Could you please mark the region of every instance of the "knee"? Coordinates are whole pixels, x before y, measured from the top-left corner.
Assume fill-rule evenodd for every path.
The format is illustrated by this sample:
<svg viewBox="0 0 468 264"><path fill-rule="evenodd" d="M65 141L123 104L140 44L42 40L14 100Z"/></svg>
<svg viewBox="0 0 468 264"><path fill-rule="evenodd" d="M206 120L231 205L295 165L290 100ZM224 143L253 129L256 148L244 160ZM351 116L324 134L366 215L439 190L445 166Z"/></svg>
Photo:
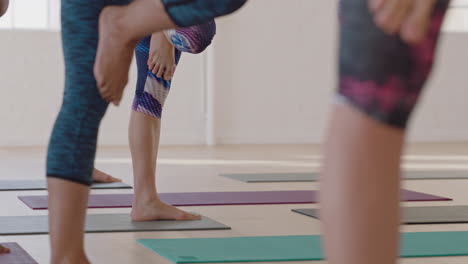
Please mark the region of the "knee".
<svg viewBox="0 0 468 264"><path fill-rule="evenodd" d="M187 27L204 23L214 18L232 13L240 8L245 4L247 0L194 0L190 1L170 0L162 0L166 10L174 23L180 27Z"/></svg>
<svg viewBox="0 0 468 264"><path fill-rule="evenodd" d="M198 54L202 52L211 44L214 37L216 33L216 24L214 20L212 20L206 23L190 27L185 28L181 28L174 30L168 30L164 32L174 47L181 52L185 52L194 54Z"/></svg>

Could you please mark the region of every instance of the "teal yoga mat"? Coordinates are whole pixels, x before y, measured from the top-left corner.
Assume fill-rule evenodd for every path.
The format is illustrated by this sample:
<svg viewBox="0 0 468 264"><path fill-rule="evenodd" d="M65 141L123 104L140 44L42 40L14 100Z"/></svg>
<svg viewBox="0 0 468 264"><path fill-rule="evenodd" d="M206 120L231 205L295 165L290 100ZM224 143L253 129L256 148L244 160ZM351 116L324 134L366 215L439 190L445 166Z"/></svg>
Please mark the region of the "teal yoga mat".
<svg viewBox="0 0 468 264"><path fill-rule="evenodd" d="M250 237L216 238L170 239L141 239L137 241L144 246L175 263L205 263L228 262L250 262L323 260L324 257L321 249L320 236L270 236L268 237ZM418 257L426 257L459 256L468 255L468 232L429 232L425 233L402 233L402 243L401 256L409 258Z"/></svg>

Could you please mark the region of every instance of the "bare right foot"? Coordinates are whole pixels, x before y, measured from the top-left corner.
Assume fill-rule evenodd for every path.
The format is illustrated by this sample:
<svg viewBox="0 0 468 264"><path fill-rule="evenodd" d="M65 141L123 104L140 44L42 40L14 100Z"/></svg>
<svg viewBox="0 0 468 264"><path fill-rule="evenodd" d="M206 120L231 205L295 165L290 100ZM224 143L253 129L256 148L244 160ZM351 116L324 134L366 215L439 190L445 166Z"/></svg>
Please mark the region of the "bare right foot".
<svg viewBox="0 0 468 264"><path fill-rule="evenodd" d="M10 249L7 248L2 246L1 244L0 247L0 254L10 253Z"/></svg>
<svg viewBox="0 0 468 264"><path fill-rule="evenodd" d="M70 264L89 264L91 263L88 259L84 253L81 254L77 256L72 255L58 256L60 257L55 256L52 257L51 262L53 264L65 264L63 263Z"/></svg>
<svg viewBox="0 0 468 264"><path fill-rule="evenodd" d="M94 74L96 78L98 89L103 99L116 105L119 105L123 94L123 91L128 81L128 75L131 62L133 55L133 50L137 43L126 38L125 30L122 29L120 19L123 15L126 7L122 6L108 6L102 10L99 20L99 40L94 70Z"/></svg>
<svg viewBox="0 0 468 264"><path fill-rule="evenodd" d="M200 220L201 216L189 213L179 209L163 202L158 199L153 200L148 202L139 202L133 201L132 208L131 217L133 221L144 221L167 220L177 220L181 221L186 220Z"/></svg>

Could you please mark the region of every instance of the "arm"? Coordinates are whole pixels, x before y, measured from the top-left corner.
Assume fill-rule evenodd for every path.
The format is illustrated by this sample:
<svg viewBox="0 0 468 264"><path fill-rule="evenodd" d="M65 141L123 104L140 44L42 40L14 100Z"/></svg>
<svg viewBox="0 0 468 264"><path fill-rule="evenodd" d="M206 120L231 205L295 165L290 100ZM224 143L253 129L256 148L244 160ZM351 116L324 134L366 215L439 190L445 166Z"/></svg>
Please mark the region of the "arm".
<svg viewBox="0 0 468 264"><path fill-rule="evenodd" d="M9 2L9 0L0 0L0 17L4 15L6 12L8 8Z"/></svg>
<svg viewBox="0 0 468 264"><path fill-rule="evenodd" d="M206 23L194 26L169 30L164 31L167 38L172 44L175 48L182 52L194 53L195 54L203 52L211 43L216 33L216 25L213 19L212 21Z"/></svg>

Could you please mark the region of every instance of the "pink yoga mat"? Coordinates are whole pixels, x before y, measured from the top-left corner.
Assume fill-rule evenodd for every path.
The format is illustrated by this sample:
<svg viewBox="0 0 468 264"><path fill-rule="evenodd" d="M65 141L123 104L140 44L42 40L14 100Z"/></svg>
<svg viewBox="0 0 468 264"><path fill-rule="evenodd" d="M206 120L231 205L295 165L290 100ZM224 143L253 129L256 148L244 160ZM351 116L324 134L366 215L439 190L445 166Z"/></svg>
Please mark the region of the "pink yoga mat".
<svg viewBox="0 0 468 264"><path fill-rule="evenodd" d="M0 243L2 245L5 247L10 249L10 253L2 254L0 254L0 263L3 264L38 264L23 248L16 243Z"/></svg>
<svg viewBox="0 0 468 264"><path fill-rule="evenodd" d="M186 193L164 193L160 194L160 198L165 202L177 206L200 206L223 205L244 205L267 204L293 204L314 203L318 203L318 191L259 191L255 192L208 192ZM116 208L131 207L133 194L96 194L89 197L88 208ZM406 190L402 190L402 199L405 201L448 201L453 200L448 198L417 192ZM47 196L19 196L19 199L31 208L35 210L42 210L48 208Z"/></svg>

